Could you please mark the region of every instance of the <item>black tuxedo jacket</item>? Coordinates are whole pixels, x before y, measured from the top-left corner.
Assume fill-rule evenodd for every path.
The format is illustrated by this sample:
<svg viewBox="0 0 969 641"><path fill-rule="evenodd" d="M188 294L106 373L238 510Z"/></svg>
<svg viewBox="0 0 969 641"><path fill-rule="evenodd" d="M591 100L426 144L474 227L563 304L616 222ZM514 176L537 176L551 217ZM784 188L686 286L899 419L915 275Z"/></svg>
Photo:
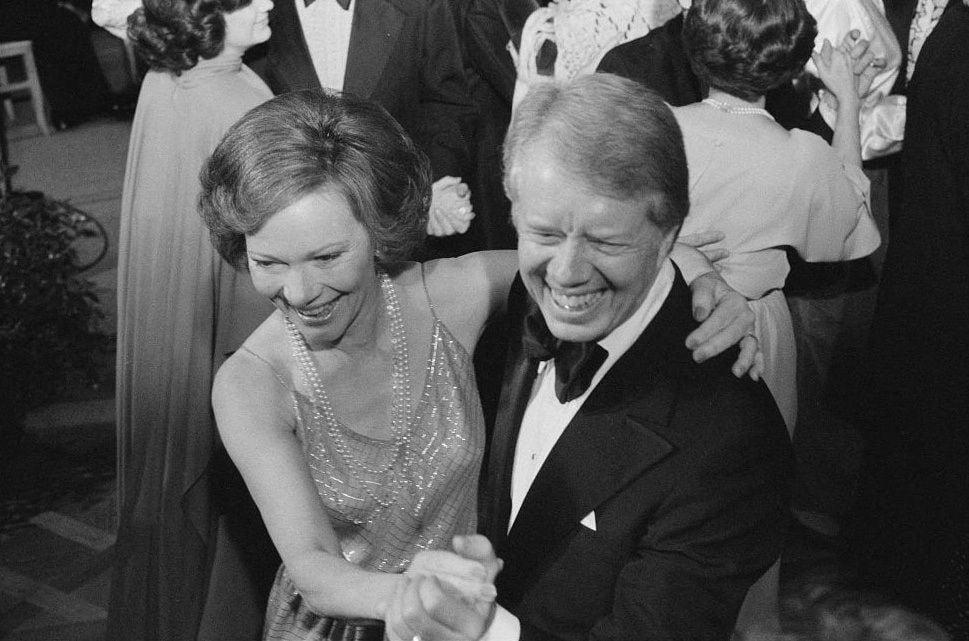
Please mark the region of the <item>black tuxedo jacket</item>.
<svg viewBox="0 0 969 641"><path fill-rule="evenodd" d="M356 0L343 91L379 103L399 122L429 156L436 178L444 175L465 176L470 169L469 139L476 112L470 98L461 62L455 26L446 0ZM269 43L267 72L268 82L275 93L321 86L313 65L294 3L304 0L278 0L270 14L272 33Z"/></svg>
<svg viewBox="0 0 969 641"><path fill-rule="evenodd" d="M729 369L736 355L728 353L698 366L683 343L693 327L690 292L678 273L673 288L657 316L588 397L551 452L525 498L512 529L508 532L511 472L520 423L536 372L537 361L525 357L517 340L510 346L483 494L482 531L490 537L505 565L497 580L498 602L519 617L523 640L727 640L748 587L779 557L786 515L792 459L785 425L765 385L734 377ZM519 327L529 299L518 279L511 294L512 327ZM579 523L592 511L595 515L596 531Z"/></svg>
<svg viewBox="0 0 969 641"><path fill-rule="evenodd" d="M697 102L702 98L700 82L692 71L682 38L683 13L657 28L652 29L645 35L611 49L599 63L597 71L612 73L637 81L660 94L664 101L676 107Z"/></svg>

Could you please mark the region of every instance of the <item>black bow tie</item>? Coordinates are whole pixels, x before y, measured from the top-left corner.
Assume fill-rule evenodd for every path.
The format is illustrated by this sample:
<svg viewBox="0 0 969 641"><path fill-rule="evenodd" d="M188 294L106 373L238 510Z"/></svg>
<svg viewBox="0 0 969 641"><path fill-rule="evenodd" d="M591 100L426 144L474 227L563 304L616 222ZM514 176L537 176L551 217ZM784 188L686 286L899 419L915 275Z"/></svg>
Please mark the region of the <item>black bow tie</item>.
<svg viewBox="0 0 969 641"><path fill-rule="evenodd" d="M344 10L349 10L350 0L335 0L340 6ZM309 6L316 0L304 0L305 6Z"/></svg>
<svg viewBox="0 0 969 641"><path fill-rule="evenodd" d="M563 404L580 396L587 390L594 376L608 356L608 352L596 342L587 342L579 343L560 340L553 336L548 328L539 308L534 307L526 314L522 339L525 352L531 357L544 361L554 358L556 369L555 391L557 399Z"/></svg>

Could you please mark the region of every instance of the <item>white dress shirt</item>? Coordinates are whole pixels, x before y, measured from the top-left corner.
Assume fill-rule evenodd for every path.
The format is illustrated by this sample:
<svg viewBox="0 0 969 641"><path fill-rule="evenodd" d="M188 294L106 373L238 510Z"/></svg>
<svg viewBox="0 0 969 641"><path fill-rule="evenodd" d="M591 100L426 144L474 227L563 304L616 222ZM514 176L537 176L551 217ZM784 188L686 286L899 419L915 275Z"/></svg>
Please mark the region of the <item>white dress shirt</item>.
<svg viewBox="0 0 969 641"><path fill-rule="evenodd" d="M303 0L294 0L298 16L311 59L321 85L328 90L342 91L347 63L355 0L351 0L349 7L346 11L334 0L315 0L308 8Z"/></svg>
<svg viewBox="0 0 969 641"><path fill-rule="evenodd" d="M630 317L599 342L609 355L594 376L588 389L580 396L566 403L560 403L554 392L555 374L554 360L542 362L532 388L530 399L526 407L516 445L511 484L511 509L509 525L510 530L527 493L547 457L586 399L615 363L636 341L659 311L671 290L675 273L671 260L666 258L644 300ZM481 641L507 641L520 638L520 624L516 616L499 606L492 624Z"/></svg>

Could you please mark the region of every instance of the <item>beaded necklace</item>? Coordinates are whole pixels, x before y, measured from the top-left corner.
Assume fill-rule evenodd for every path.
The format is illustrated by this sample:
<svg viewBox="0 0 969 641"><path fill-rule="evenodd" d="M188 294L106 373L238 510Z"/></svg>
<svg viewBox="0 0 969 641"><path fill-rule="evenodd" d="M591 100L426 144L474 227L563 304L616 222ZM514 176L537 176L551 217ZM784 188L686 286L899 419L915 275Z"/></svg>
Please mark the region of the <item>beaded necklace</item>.
<svg viewBox="0 0 969 641"><path fill-rule="evenodd" d="M321 383L321 377L304 338L296 326L288 317L284 318L293 353L301 375L312 392L314 424L326 429L334 450L367 494L382 507L387 508L395 503L413 461L413 453L410 444L412 433L410 422L411 396L411 385L406 335L398 295L389 275L382 272L378 275L390 325L390 335L393 349L391 431L393 435L394 455L387 464L381 467L371 467L354 455L341 429L329 399ZM362 474L380 477L377 481L361 478ZM372 490L371 485L379 490L379 494Z"/></svg>
<svg viewBox="0 0 969 641"><path fill-rule="evenodd" d="M705 98L702 102L726 113L741 115L760 115L765 116L773 120L773 116L765 109L757 107L753 107L734 105L712 98Z"/></svg>

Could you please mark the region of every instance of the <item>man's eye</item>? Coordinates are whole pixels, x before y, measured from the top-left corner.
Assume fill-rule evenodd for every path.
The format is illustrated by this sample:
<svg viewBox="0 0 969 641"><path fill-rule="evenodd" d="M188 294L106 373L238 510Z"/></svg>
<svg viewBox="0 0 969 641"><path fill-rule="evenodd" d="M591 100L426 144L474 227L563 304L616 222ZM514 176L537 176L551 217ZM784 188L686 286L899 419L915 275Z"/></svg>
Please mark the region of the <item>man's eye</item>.
<svg viewBox="0 0 969 641"><path fill-rule="evenodd" d="M534 231L529 234L535 241L541 244L553 244L559 241L561 235L553 232L538 231Z"/></svg>
<svg viewBox="0 0 969 641"><path fill-rule="evenodd" d="M625 244L598 240L591 242L597 250L605 254L613 254L622 253L625 247Z"/></svg>
<svg viewBox="0 0 969 641"><path fill-rule="evenodd" d="M315 260L319 262L330 262L336 259L340 255L336 253L329 253L327 254L322 254L315 257Z"/></svg>

